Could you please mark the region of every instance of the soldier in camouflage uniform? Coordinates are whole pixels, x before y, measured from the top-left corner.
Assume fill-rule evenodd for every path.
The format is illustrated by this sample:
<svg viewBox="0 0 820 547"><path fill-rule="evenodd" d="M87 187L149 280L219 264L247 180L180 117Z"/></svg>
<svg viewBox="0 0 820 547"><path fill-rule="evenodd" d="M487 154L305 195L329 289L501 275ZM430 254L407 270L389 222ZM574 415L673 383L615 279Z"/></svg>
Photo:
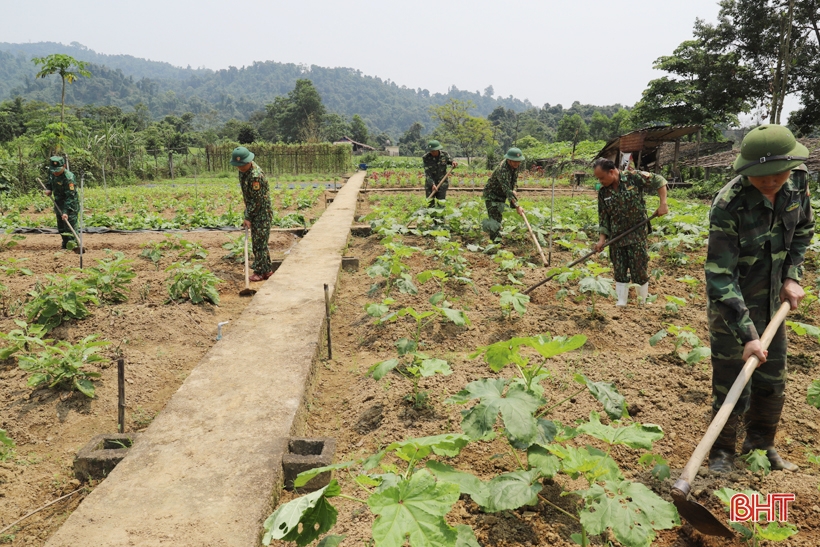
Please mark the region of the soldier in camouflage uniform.
<svg viewBox="0 0 820 547"><path fill-rule="evenodd" d="M661 200L656 215L661 216L668 213L666 198L666 180L658 175L642 171L626 170L622 171L616 167L613 161L599 157L593 164L595 174L602 186L598 193L599 241L593 248L597 253L602 250L607 239L617 236L643 221L647 218L644 191L656 190ZM627 305L630 281L638 285L638 298L640 303L644 303L648 295L649 268L649 259L647 245L647 235L649 231L640 229L631 233L621 240L610 246L610 257L613 267L616 284L617 306L622 307Z"/></svg>
<svg viewBox="0 0 820 547"><path fill-rule="evenodd" d="M444 151L439 141L435 140L428 141L428 151L422 158L425 176L425 195L430 197L433 187L443 179L447 172L450 165L454 168L457 166L457 162L453 161L448 153ZM445 180L437 189L436 193L430 199L429 205L432 209L436 200L445 200L447 190L449 187L449 181Z"/></svg>
<svg viewBox="0 0 820 547"><path fill-rule="evenodd" d="M483 197L488 213L489 219L482 222L483 230L488 232L490 239L496 243L500 241L500 233L503 213L506 208L506 202L520 214L523 215L523 209L518 205L516 189L519 165L526 159L519 148L510 148L505 155L504 159L492 173L483 190Z"/></svg>
<svg viewBox="0 0 820 547"><path fill-rule="evenodd" d="M796 471L798 466L783 459L773 446L785 399L787 335L782 323L766 352L762 349L759 337L783 301L788 301L794 310L805 295L800 283L805 252L812 238L815 224L807 189L790 180L791 170L807 158L808 152L784 126L764 125L751 131L744 139L733 169L740 175L723 187L714 199L710 212L709 244L705 272L713 372L713 412L717 412L747 359L755 354L761 363L746 386L709 455L709 469L718 472L732 471L740 419L743 415L747 433L742 448L743 453L758 449L766 450L772 469Z"/></svg>
<svg viewBox="0 0 820 547"><path fill-rule="evenodd" d="M273 274L268 245L269 241L272 219L272 210L268 183L262 170L253 160L255 155L244 147L238 147L233 150L230 164L238 168L240 185L246 207L244 217L243 228L250 228L254 260L252 266L254 274L249 277L249 281L262 281L267 279Z"/></svg>
<svg viewBox="0 0 820 547"><path fill-rule="evenodd" d="M78 226L79 201L75 176L65 168L65 159L60 156L52 156L49 161L49 175L46 187L46 195L52 195L55 202L62 214L55 208L54 212L57 218L57 228L62 237L62 249L67 249L69 241L78 244L68 224L76 230ZM75 252L79 252L79 247L74 247Z"/></svg>

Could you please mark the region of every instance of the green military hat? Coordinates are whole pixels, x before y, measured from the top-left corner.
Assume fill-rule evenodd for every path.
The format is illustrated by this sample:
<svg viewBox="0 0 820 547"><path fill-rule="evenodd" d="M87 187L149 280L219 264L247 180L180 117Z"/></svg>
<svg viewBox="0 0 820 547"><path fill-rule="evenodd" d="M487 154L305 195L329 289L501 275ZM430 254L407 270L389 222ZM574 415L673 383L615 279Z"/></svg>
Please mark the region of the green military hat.
<svg viewBox="0 0 820 547"><path fill-rule="evenodd" d="M525 157L519 148L513 147L508 150L504 157L506 159L513 161L524 161Z"/></svg>
<svg viewBox="0 0 820 547"><path fill-rule="evenodd" d="M807 148L798 142L789 129L781 125L767 124L751 130L742 141L740 153L732 166L736 172L746 176L766 176L789 171L798 166L808 159L809 153Z"/></svg>
<svg viewBox="0 0 820 547"><path fill-rule="evenodd" d="M231 154L231 159L230 164L233 166L241 166L253 161L255 155L246 148L241 146L234 149Z"/></svg>
<svg viewBox="0 0 820 547"><path fill-rule="evenodd" d="M52 174L60 171L63 169L65 162L64 158L60 156L52 156L49 160L49 170Z"/></svg>
<svg viewBox="0 0 820 547"><path fill-rule="evenodd" d="M431 151L438 150L442 150L443 148L441 144L438 140L430 140L428 143L428 150Z"/></svg>

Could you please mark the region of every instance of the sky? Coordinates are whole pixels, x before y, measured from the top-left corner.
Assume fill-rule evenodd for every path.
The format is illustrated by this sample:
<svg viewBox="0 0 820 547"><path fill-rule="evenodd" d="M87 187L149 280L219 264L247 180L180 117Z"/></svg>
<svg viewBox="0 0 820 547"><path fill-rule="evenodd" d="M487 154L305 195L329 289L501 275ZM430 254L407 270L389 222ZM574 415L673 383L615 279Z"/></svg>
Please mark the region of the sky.
<svg viewBox="0 0 820 547"><path fill-rule="evenodd" d="M332 67L351 67L407 87L445 93L450 86L481 92L491 84L496 96L524 98L541 107L544 103L570 105L576 100L588 105L635 104L649 81L664 74L651 68L657 57L668 55L683 41L691 38L696 17L714 23L718 10L718 0L621 0L617 2L598 0L522 0L511 2L480 0L405 1L277 0L231 2L208 0L25 0L0 0L0 42L56 41L68 44L76 41L102 54L125 54L185 66L219 69L269 60Z"/></svg>

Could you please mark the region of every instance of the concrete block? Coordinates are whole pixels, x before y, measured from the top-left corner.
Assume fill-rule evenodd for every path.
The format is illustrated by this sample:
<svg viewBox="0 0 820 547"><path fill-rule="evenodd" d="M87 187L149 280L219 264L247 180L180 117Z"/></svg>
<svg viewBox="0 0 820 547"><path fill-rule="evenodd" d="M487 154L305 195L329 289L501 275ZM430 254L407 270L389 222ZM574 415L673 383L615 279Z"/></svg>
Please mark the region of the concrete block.
<svg viewBox="0 0 820 547"><path fill-rule="evenodd" d="M358 271L359 267L359 259L356 257L342 257L342 269L349 271Z"/></svg>
<svg viewBox="0 0 820 547"><path fill-rule="evenodd" d="M364 237L369 237L372 233L372 227L368 224L356 224L351 227L351 233L353 236Z"/></svg>
<svg viewBox="0 0 820 547"><path fill-rule="evenodd" d="M301 438L291 437L288 442L288 451L283 456L282 460L285 488L290 490L294 488L293 484L296 477L299 473L312 469L329 465L333 462L336 446L336 439L327 437L315 438ZM325 486L330 482L331 472L325 472L313 478L303 487L299 488L300 491L315 491Z"/></svg>
<svg viewBox="0 0 820 547"><path fill-rule="evenodd" d="M74 475L79 480L85 480L89 478L104 479L127 454L137 437L137 433L115 433L113 434L103 434L93 437L77 454L74 461Z"/></svg>

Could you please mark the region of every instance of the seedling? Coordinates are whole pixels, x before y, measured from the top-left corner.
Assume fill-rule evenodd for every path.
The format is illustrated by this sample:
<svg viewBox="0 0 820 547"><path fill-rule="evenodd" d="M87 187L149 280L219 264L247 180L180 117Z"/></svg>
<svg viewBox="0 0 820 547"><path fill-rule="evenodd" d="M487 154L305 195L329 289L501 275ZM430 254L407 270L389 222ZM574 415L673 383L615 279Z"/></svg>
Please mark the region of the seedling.
<svg viewBox="0 0 820 547"><path fill-rule="evenodd" d="M0 428L0 461L6 461L10 459L14 456L14 452L15 442L8 435L6 430Z"/></svg>
<svg viewBox="0 0 820 547"><path fill-rule="evenodd" d="M170 273L167 280L168 284L169 301L188 299L194 304L200 304L207 300L215 305L219 305L219 294L216 288L217 284L221 283L220 279L200 264L188 264L174 263L165 270Z"/></svg>
<svg viewBox="0 0 820 547"><path fill-rule="evenodd" d="M667 302L664 309L672 314L677 315L680 309L686 305L686 300L681 298L670 295L664 295Z"/></svg>
<svg viewBox="0 0 820 547"><path fill-rule="evenodd" d="M28 324L24 321L16 319L14 321L19 328L10 330L7 334L0 332L0 340L5 341L7 345L0 350L0 360L10 359L15 353L27 353L33 351L35 347L41 348L48 344L54 340L41 338L47 333L46 327L41 324Z"/></svg>
<svg viewBox="0 0 820 547"><path fill-rule="evenodd" d="M579 288L580 292L586 294L591 305L589 311L594 318L597 315L596 304L597 297L609 298L613 291L613 281L600 275L607 272L611 269L601 267L594 263L589 263L586 268L589 275L582 278L579 283Z"/></svg>
<svg viewBox="0 0 820 547"><path fill-rule="evenodd" d="M51 275L46 275L47 284L43 285L38 281L33 290L28 293L31 299L25 306L25 311L28 323L36 322L45 326L46 332L50 331L69 319L83 319L89 315L88 304L99 304L96 289L90 287L72 275L63 274Z"/></svg>
<svg viewBox="0 0 820 547"><path fill-rule="evenodd" d="M9 257L3 260L0 260L0 269L6 276L24 275L29 276L33 275L33 271L21 265L22 263L28 261L28 258L19 258Z"/></svg>
<svg viewBox="0 0 820 547"><path fill-rule="evenodd" d="M125 302L128 298L126 292L132 280L137 275L131 265L134 261L126 258L122 252L116 252L113 259L97 260L98 266L84 270L88 286L94 288L101 299L108 302Z"/></svg>
<svg viewBox="0 0 820 547"><path fill-rule="evenodd" d="M710 356L711 352L710 347L705 347L697 336L694 329L687 325L682 327L676 326L671 324L667 324L667 329L662 329L648 340L653 347L670 334L675 337L674 349L672 353L688 364L693 365ZM680 350L687 344L691 349L688 352Z"/></svg>
<svg viewBox="0 0 820 547"><path fill-rule="evenodd" d="M499 304L505 319L509 320L514 309L522 317L526 312L526 306L530 301L530 297L522 293L515 287L500 285L496 285L490 288L490 291L500 295Z"/></svg>
<svg viewBox="0 0 820 547"><path fill-rule="evenodd" d="M381 380L389 371L394 370L412 382L412 391L403 398L410 403L418 410L426 408L428 404L429 393L419 390L418 384L421 378L441 374L445 376L452 374L452 370L447 362L441 359L432 358L422 353L415 351L412 343L408 344L406 339L401 339L396 343L399 357L374 364L368 370L367 375L372 377L376 380ZM402 358L406 356L411 357L410 363L402 364Z"/></svg>

